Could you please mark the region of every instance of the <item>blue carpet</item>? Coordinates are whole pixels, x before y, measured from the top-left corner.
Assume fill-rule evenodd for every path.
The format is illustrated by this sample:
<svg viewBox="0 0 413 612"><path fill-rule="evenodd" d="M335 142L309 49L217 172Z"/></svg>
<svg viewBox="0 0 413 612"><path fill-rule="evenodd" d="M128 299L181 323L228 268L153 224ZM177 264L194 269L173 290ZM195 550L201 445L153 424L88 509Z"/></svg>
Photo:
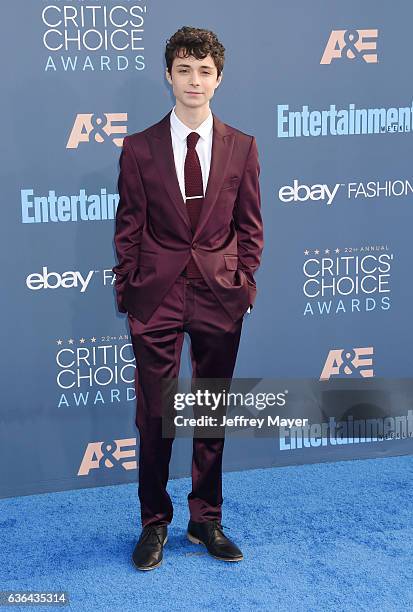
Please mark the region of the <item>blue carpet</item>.
<svg viewBox="0 0 413 612"><path fill-rule="evenodd" d="M207 555L204 548L191 543L184 537L188 514L186 497L190 489L190 479L170 480L169 489L175 509L162 566L150 572L138 572L131 563L130 555L140 530L136 484L71 491L2 500L0 521L1 573L0 590L64 590L69 592L72 610L160 611L205 609L217 612L231 610L290 611L399 611L413 610L413 456L405 456L225 473L223 519L228 534L244 551L245 561L238 563L224 563Z"/></svg>

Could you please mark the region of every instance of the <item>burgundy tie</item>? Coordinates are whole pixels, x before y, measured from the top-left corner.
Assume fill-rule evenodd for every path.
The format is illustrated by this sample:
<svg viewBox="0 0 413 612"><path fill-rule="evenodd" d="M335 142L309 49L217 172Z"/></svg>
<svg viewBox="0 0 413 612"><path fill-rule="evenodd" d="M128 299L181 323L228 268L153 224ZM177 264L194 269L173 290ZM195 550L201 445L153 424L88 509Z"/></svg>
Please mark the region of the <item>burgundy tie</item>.
<svg viewBox="0 0 413 612"><path fill-rule="evenodd" d="M203 186L201 166L197 152L195 148L200 135L196 132L191 132L187 137L187 152L184 167L185 193L187 210L191 225L192 233L194 234L199 218L203 201ZM186 268L185 273L187 277L198 278L203 276L191 255L191 258Z"/></svg>

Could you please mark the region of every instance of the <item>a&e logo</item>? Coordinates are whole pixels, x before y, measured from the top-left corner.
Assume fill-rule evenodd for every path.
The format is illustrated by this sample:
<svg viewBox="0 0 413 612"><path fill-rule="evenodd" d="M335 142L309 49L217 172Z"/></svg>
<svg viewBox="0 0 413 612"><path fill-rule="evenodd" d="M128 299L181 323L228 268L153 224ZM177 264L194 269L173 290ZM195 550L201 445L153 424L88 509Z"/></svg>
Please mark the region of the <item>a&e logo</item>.
<svg viewBox="0 0 413 612"><path fill-rule="evenodd" d="M336 377L340 376L357 377L361 377L365 378L374 376L373 367L373 347L362 347L351 349L336 349L330 350L319 380L329 380L332 376Z"/></svg>
<svg viewBox="0 0 413 612"><path fill-rule="evenodd" d="M117 137L113 135L127 133L127 113L103 113L103 115L98 115L92 113L88 114L77 114L65 148L71 149L78 148L79 142L93 142L102 143L109 139L120 148L123 143L123 136ZM115 122L123 122L118 124Z"/></svg>
<svg viewBox="0 0 413 612"><path fill-rule="evenodd" d="M365 29L355 30L351 30L333 30L331 33L320 62L320 64L330 64L333 59L345 59L363 61L369 63L378 63L377 48L378 29Z"/></svg>
<svg viewBox="0 0 413 612"><path fill-rule="evenodd" d="M126 470L137 469L136 455L136 438L131 438L127 439L122 439L99 442L92 442L88 444L85 452L77 476L88 475L90 471L106 467L110 469L119 466Z"/></svg>

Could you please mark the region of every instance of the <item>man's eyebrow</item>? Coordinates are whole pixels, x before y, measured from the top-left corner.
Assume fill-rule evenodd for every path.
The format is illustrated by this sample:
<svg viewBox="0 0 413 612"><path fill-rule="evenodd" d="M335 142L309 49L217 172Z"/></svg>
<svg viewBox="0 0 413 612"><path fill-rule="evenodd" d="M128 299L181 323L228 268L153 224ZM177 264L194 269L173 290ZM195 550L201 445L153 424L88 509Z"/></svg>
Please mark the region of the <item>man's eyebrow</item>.
<svg viewBox="0 0 413 612"><path fill-rule="evenodd" d="M178 66L176 67L186 67L190 68L191 66L189 64L185 64L181 63L176 65ZM201 65L200 68L205 68L213 70L214 68L214 66L205 65Z"/></svg>

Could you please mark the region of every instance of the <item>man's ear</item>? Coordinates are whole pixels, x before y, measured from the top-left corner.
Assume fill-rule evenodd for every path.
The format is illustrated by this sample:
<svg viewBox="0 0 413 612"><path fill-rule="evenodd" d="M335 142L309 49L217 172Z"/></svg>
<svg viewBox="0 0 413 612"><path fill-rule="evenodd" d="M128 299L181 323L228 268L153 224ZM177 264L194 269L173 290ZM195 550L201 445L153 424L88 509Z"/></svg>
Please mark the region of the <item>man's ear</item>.
<svg viewBox="0 0 413 612"><path fill-rule="evenodd" d="M217 79L217 83L215 89L218 87L221 82L223 75L223 70L220 75Z"/></svg>
<svg viewBox="0 0 413 612"><path fill-rule="evenodd" d="M169 84L173 85L172 84L172 81L171 76L169 72L168 68L166 68L166 79L168 80Z"/></svg>

